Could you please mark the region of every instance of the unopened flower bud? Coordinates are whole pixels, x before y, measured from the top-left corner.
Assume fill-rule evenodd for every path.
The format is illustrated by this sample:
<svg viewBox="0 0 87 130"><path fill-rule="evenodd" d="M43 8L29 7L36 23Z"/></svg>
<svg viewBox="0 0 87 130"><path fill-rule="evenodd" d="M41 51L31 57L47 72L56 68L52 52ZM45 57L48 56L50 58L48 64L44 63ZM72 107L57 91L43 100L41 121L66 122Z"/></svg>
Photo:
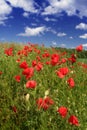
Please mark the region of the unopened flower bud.
<svg viewBox="0 0 87 130"><path fill-rule="evenodd" d="M26 94L25 99L27 102L29 99L30 95L28 94Z"/></svg>
<svg viewBox="0 0 87 130"><path fill-rule="evenodd" d="M49 89L45 91L45 96L48 96L49 94Z"/></svg>

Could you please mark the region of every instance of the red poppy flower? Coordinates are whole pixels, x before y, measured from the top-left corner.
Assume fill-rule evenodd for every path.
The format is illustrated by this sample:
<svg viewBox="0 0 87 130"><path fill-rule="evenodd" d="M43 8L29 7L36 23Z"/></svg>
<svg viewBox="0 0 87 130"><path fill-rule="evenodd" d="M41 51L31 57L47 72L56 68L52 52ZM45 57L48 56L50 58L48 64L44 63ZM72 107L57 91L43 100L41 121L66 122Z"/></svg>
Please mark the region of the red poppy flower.
<svg viewBox="0 0 87 130"><path fill-rule="evenodd" d="M46 61L46 65L50 65L50 61Z"/></svg>
<svg viewBox="0 0 87 130"><path fill-rule="evenodd" d="M20 75L17 75L14 77L17 82L20 82L21 78Z"/></svg>
<svg viewBox="0 0 87 130"><path fill-rule="evenodd" d="M75 116L73 115L72 114L68 120L69 123L76 126L79 126L78 118Z"/></svg>
<svg viewBox="0 0 87 130"><path fill-rule="evenodd" d="M72 64L76 62L76 57L73 53L70 58L67 59L72 63Z"/></svg>
<svg viewBox="0 0 87 130"><path fill-rule="evenodd" d="M81 45L80 45L76 47L76 50L79 52L83 50L83 46Z"/></svg>
<svg viewBox="0 0 87 130"><path fill-rule="evenodd" d="M39 109L40 107L43 102L43 98L39 98L36 102L38 106Z"/></svg>
<svg viewBox="0 0 87 130"><path fill-rule="evenodd" d="M39 98L36 102L38 106L39 109L42 108L45 110L47 110L49 108L48 104L46 104L45 100L43 98Z"/></svg>
<svg viewBox="0 0 87 130"><path fill-rule="evenodd" d="M54 102L50 97L46 97L44 100L49 106L54 104Z"/></svg>
<svg viewBox="0 0 87 130"><path fill-rule="evenodd" d="M53 54L51 57L51 64L54 66L58 64L56 63L58 63L60 58L58 54Z"/></svg>
<svg viewBox="0 0 87 130"><path fill-rule="evenodd" d="M73 78L69 78L67 81L67 82L72 89L75 85L75 83Z"/></svg>
<svg viewBox="0 0 87 130"><path fill-rule="evenodd" d="M13 56L13 48L7 48L9 49L5 49L4 53L8 56Z"/></svg>
<svg viewBox="0 0 87 130"><path fill-rule="evenodd" d="M0 71L0 75L2 75L2 71Z"/></svg>
<svg viewBox="0 0 87 130"><path fill-rule="evenodd" d="M49 97L45 97L47 98L42 99L44 98L39 98L36 102L37 104L39 109L42 108L45 110L47 110L50 106L54 104L54 101Z"/></svg>
<svg viewBox="0 0 87 130"><path fill-rule="evenodd" d="M28 81L27 80L26 87L27 88L35 88L37 84L36 81L32 80Z"/></svg>
<svg viewBox="0 0 87 130"><path fill-rule="evenodd" d="M28 68L27 68L23 70L22 74L26 76L26 80L27 79L31 78L34 74L34 68L32 67Z"/></svg>
<svg viewBox="0 0 87 130"><path fill-rule="evenodd" d="M32 66L35 67L37 64L36 60L33 60L32 62Z"/></svg>
<svg viewBox="0 0 87 130"><path fill-rule="evenodd" d="M20 67L21 68L26 69L28 66L27 62L25 61L23 62L19 65Z"/></svg>
<svg viewBox="0 0 87 130"><path fill-rule="evenodd" d="M20 61L20 59L17 59L16 62L19 63Z"/></svg>
<svg viewBox="0 0 87 130"><path fill-rule="evenodd" d="M40 62L39 61L35 67L36 70L38 71L42 70L43 66L44 65Z"/></svg>
<svg viewBox="0 0 87 130"><path fill-rule="evenodd" d="M67 114L68 110L66 107L62 106L57 110L58 113L59 111L59 114L63 117L61 118L65 118Z"/></svg>
<svg viewBox="0 0 87 130"><path fill-rule="evenodd" d="M68 74L69 70L67 67L63 67L65 68L61 68L57 71L57 75L60 77L58 78L64 78L64 76Z"/></svg>
<svg viewBox="0 0 87 130"><path fill-rule="evenodd" d="M36 58L39 62L41 60L40 56L36 56Z"/></svg>
<svg viewBox="0 0 87 130"><path fill-rule="evenodd" d="M45 52L42 56L44 58L50 57L50 56L49 52Z"/></svg>
<svg viewBox="0 0 87 130"><path fill-rule="evenodd" d="M64 58L61 60L61 63L66 63L67 60Z"/></svg>

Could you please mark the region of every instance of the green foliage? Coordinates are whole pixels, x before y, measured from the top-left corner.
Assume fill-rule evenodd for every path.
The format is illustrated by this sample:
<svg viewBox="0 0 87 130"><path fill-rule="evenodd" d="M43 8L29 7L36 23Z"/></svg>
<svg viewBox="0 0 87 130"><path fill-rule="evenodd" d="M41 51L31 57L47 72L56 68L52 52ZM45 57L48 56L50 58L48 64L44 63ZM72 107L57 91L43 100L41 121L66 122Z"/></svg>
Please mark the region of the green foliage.
<svg viewBox="0 0 87 130"><path fill-rule="evenodd" d="M0 76L0 130L31 130L58 130L56 129L63 130L87 130L87 86L86 88L87 82L87 68L85 68L85 72L83 67L78 65L79 59L77 59L76 63L72 64L68 62L68 61L62 64L58 64L54 66L50 65L46 65L45 62L50 60L50 57L46 58L42 58L42 54L44 53L44 50L49 51L50 54L56 53L58 52L53 51L51 48L35 47L32 52L29 52L27 56L22 55L22 57L17 54L19 49L20 50L24 48L21 44L20 48L18 45L9 45L14 48L13 54L15 55L11 56L8 56L4 53L4 49L8 47L9 46L0 46L0 70L2 73ZM43 69L39 72L34 69L34 76L30 79L26 80L25 76L22 73L23 69L19 68L19 64L25 60L30 68L32 66L32 62L34 59L35 61L37 56L40 56L41 60L39 61L43 63ZM45 96L46 91L49 91L48 95L54 102L55 103L46 110L39 108L38 107L36 102L38 98L45 98L46 94ZM56 75L56 71L60 68L62 68L63 67L68 67L69 69L69 74L67 74L64 78L60 78ZM68 108L68 113L66 117L64 118L63 119L57 111L57 109L62 106L64 106ZM80 126L71 125L68 121L70 115L74 115L78 117L79 125ZM26 82L29 80L34 80L38 83L35 89L26 88ZM75 50L68 50L67 54L62 57L60 59L69 57L72 53L76 53L76 55L80 55L82 58L83 52L78 54ZM75 82L75 87L71 88L70 87L66 82L69 77L70 79L70 77L74 78ZM20 75L21 77L21 81L17 82L14 77L16 75ZM58 54L61 55L61 53L67 51L66 49L57 49L59 50ZM42 52L39 54L35 52L35 48L40 50ZM26 96L28 94L29 94L29 98L27 101ZM20 57L20 63L16 62ZM85 51L84 50L85 57L87 52Z"/></svg>
<svg viewBox="0 0 87 130"><path fill-rule="evenodd" d="M57 50L61 50L62 52L66 51L68 54L69 55L76 53L74 54L76 54L78 58L87 58L87 50L82 50L81 52L77 53L75 49L71 49L63 48L56 47Z"/></svg>

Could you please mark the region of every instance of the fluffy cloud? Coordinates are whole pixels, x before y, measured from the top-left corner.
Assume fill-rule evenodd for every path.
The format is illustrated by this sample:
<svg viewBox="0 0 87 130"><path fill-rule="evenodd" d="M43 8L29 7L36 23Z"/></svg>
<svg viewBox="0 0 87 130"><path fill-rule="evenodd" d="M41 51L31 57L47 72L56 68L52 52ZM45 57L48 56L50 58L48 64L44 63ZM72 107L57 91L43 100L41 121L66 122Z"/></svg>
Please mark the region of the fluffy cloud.
<svg viewBox="0 0 87 130"><path fill-rule="evenodd" d="M28 12L24 12L23 15L24 17L28 18L29 17L29 13Z"/></svg>
<svg viewBox="0 0 87 130"><path fill-rule="evenodd" d="M62 37L67 35L67 34L63 32L64 33L60 32L56 35L59 37Z"/></svg>
<svg viewBox="0 0 87 130"><path fill-rule="evenodd" d="M61 44L61 47L66 47L66 44Z"/></svg>
<svg viewBox="0 0 87 130"><path fill-rule="evenodd" d="M18 8L20 8L24 10L25 12L23 14L24 17L28 17L28 13L31 12L32 13L36 13L39 11L35 8L36 4L34 0L0 0L0 24L4 24L3 25L5 24L5 20L9 19L8 18L8 16L12 11L13 7ZM8 1L9 3L10 4L7 3Z"/></svg>
<svg viewBox="0 0 87 130"><path fill-rule="evenodd" d="M81 45L84 47L87 47L87 43Z"/></svg>
<svg viewBox="0 0 87 130"><path fill-rule="evenodd" d="M66 0L68 1L64 0L59 0L61 1L55 0L48 0L49 4L50 5L45 8L43 14L42 12L43 15L54 14L61 13L62 11L66 11L68 15L72 15L72 13L75 13L75 10L73 6L74 6L74 0ZM71 10L72 10L72 11L71 12Z"/></svg>
<svg viewBox="0 0 87 130"><path fill-rule="evenodd" d="M81 23L75 27L77 28L75 29L87 30L87 24L83 23Z"/></svg>
<svg viewBox="0 0 87 130"><path fill-rule="evenodd" d="M38 11L35 9L35 2L32 0L5 0L10 3L12 7L17 7L21 8L25 11L35 13Z"/></svg>
<svg viewBox="0 0 87 130"><path fill-rule="evenodd" d="M48 18L47 16L44 20L48 22L51 21L56 22L54 21L58 21L57 20L53 18Z"/></svg>
<svg viewBox="0 0 87 130"><path fill-rule="evenodd" d="M54 33L52 34L57 34L56 30L55 30L50 27L46 28L46 31L49 32Z"/></svg>
<svg viewBox="0 0 87 130"><path fill-rule="evenodd" d="M87 39L87 33L84 34L80 36L79 37L79 38L86 39Z"/></svg>
<svg viewBox="0 0 87 130"><path fill-rule="evenodd" d="M6 0L0 0L0 24L3 24L4 25L5 20L9 19L8 18L7 16L11 13L12 9L5 1Z"/></svg>
<svg viewBox="0 0 87 130"><path fill-rule="evenodd" d="M57 46L57 42L53 41L52 40L52 45L55 46Z"/></svg>
<svg viewBox="0 0 87 130"><path fill-rule="evenodd" d="M4 24L5 20L7 20L9 15L11 12L13 7L18 8L20 8L24 10L23 16L26 17L28 17L29 13L39 13L41 15L49 15L54 14L52 15L56 14L60 16L63 13L61 12L66 12L68 16L76 15L82 18L84 16L86 16L87 18L87 0L79 0L79 3L78 0L46 0L48 4L48 7L44 1L45 6L41 7L38 5L39 4L34 1L36 0L0 0L0 24ZM80 27L76 27L76 29L79 29L87 28L87 23L86 25L82 25L85 23L81 23L81 24L77 26L81 26L81 28ZM46 21L56 21L55 19L46 17L45 20ZM9 5L8 3L9 1ZM43 10L45 11L42 11Z"/></svg>
<svg viewBox="0 0 87 130"><path fill-rule="evenodd" d="M34 28L27 27L25 28L25 32L23 33L18 34L18 36L28 36L26 37L31 36L36 36L41 34L45 32L44 31L47 29L43 26L42 27L38 27Z"/></svg>
<svg viewBox="0 0 87 130"><path fill-rule="evenodd" d="M46 8L45 6L44 12L41 14L43 15L58 14L63 12L64 10L66 12L68 16L76 15L80 17L87 16L87 0L79 0L79 2L76 0L48 0L49 4Z"/></svg>

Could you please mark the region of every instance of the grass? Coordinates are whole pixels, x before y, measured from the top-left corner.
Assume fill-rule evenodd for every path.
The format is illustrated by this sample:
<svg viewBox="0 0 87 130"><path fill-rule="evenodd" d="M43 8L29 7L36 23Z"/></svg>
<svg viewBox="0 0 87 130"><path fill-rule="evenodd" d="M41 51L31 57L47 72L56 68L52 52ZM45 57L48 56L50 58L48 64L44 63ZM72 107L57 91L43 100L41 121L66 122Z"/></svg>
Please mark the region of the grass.
<svg viewBox="0 0 87 130"><path fill-rule="evenodd" d="M87 63L87 59L85 58L79 58L79 61L85 63Z"/></svg>
<svg viewBox="0 0 87 130"><path fill-rule="evenodd" d="M58 130L56 129L63 130L87 130L87 91L86 87L87 81L87 68L82 65L81 63L79 65L79 59L76 60L76 62L72 63L72 60L69 60L70 57L72 59L70 55L62 52L59 50L56 51L54 48L46 48L42 46L42 47L35 45L30 44L25 46L21 45L9 44L1 44L0 47L0 118L0 130L26 130ZM72 120L69 120L72 115L74 115L73 116ZM80 62L84 62L83 61L83 59L80 59ZM74 79L71 82L70 78ZM60 68L62 68L62 72L61 73ZM36 81L36 84L33 82L32 81ZM19 76L21 78L19 78L15 76ZM32 82L29 84L30 80Z"/></svg>

